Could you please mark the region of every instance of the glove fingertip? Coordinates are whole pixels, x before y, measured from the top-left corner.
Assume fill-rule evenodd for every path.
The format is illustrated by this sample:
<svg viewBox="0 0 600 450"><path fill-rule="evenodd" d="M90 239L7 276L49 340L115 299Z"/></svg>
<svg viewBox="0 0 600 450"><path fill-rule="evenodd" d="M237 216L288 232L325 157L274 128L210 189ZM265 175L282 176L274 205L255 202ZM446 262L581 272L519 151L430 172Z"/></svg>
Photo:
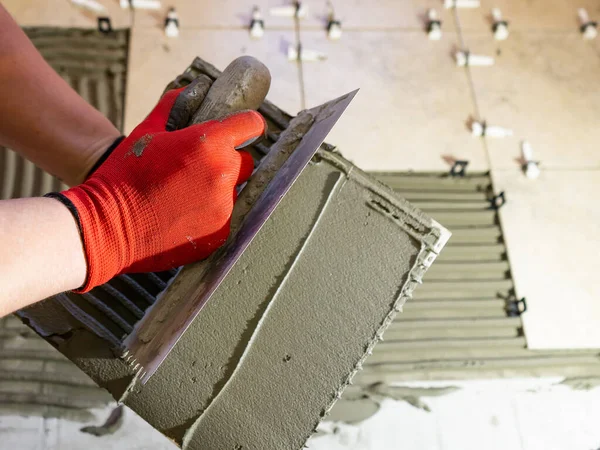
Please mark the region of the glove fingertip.
<svg viewBox="0 0 600 450"><path fill-rule="evenodd" d="M249 152L245 151L238 151L240 158L240 166L237 184L241 184L245 182L249 179L252 174L254 170L254 160L252 156Z"/></svg>
<svg viewBox="0 0 600 450"><path fill-rule="evenodd" d="M141 124L135 129L141 133L148 129L156 131L161 131L166 130L166 128L170 113L175 102L180 93L186 88L184 87L168 91L162 96L155 107Z"/></svg>
<svg viewBox="0 0 600 450"><path fill-rule="evenodd" d="M229 135L232 140L233 146L237 149L243 148L264 138L267 132L267 122L261 114L253 110L245 110L228 115L218 120L222 127L222 131Z"/></svg>

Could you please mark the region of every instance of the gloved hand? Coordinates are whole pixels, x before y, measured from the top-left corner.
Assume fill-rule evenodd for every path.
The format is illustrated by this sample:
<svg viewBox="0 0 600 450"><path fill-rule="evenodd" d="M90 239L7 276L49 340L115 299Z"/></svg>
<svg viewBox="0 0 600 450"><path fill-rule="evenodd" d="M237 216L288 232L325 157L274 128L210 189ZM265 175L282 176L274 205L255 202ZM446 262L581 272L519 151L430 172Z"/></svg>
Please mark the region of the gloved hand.
<svg viewBox="0 0 600 450"><path fill-rule="evenodd" d="M161 271L206 258L225 242L229 233L231 215L236 196L236 186L246 181L255 167L250 153L234 149L259 138L266 132L266 123L260 114L254 111L240 112L219 120L215 120L177 130L168 121L178 97L186 88L167 91L147 118L126 138L122 141L84 183L52 196L60 200L71 210L79 224L88 268L86 282L77 292L86 292L121 273Z"/></svg>

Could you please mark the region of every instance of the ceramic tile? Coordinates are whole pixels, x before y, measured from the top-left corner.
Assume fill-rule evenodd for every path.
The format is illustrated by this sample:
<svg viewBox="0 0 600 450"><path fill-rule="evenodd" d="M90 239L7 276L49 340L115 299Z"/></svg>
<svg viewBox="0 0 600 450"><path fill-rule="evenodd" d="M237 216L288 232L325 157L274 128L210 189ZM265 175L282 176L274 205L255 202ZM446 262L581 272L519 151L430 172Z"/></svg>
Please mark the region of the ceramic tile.
<svg viewBox="0 0 600 450"><path fill-rule="evenodd" d="M532 145L535 159L541 161L543 168L600 168L600 154L597 143L600 139L600 129L597 125L600 114L600 92L597 88L600 70L600 56L591 43L583 41L577 34L559 35L514 33L510 40L498 45L488 39L466 34L467 44L472 52L496 56L496 64L492 67L474 67L470 69L480 113L489 125L497 125L513 129L514 137L499 139L488 138L487 143L492 168L514 168L520 166L520 142L525 139Z"/></svg>
<svg viewBox="0 0 600 450"><path fill-rule="evenodd" d="M13 16L19 25L28 27L37 26L55 26L66 27L97 28L97 16L108 16L111 20L113 28L128 28L131 24L131 16L129 11L121 9L117 0L95 0L105 7L107 11L100 13L95 13L73 4L68 0L47 0L43 1L31 0L6 0L1 3Z"/></svg>
<svg viewBox="0 0 600 450"><path fill-rule="evenodd" d="M125 131L129 132L144 118L157 102L167 83L180 73L193 61L194 57L199 56L222 70L235 58L245 54L254 56L266 64L272 75L272 84L267 98L287 112L294 114L300 109L300 87L297 68L295 64L288 62L286 57L287 47L294 39L291 31L269 31L263 40L257 41L250 40L244 31L204 30L183 30L177 39L168 38L164 36L161 30L135 27L132 32L130 51L126 107Z"/></svg>
<svg viewBox="0 0 600 450"><path fill-rule="evenodd" d="M137 10L136 15L136 24L151 27L162 28L168 7L174 6L179 15L181 28L248 28L251 19L253 5L258 6L263 17L266 29L294 28L294 18L273 16L270 9L292 4L292 0L257 0L250 2L242 2L235 0L226 0L217 2L188 0L173 0L163 3L163 8L157 11ZM341 21L343 29L360 29L421 28L425 27L426 13L429 8L437 9L444 26L453 26L454 21L451 12L443 8L440 0L411 0L399 2L395 0L377 0L366 2L359 0L333 1L336 19ZM325 28L328 21L327 1L303 0L303 6L306 10L306 16L301 19L301 26L305 29Z"/></svg>
<svg viewBox="0 0 600 450"><path fill-rule="evenodd" d="M361 90L339 123L330 134L327 141L338 146L344 155L364 170L448 170L447 158L470 160L469 170L487 170L487 161L481 140L472 137L466 125L474 110L465 69L456 67L453 56L456 46L456 35L447 34L442 41L432 42L422 32L347 32L340 42L326 42L319 32L303 32L301 38L304 48L320 50L327 54L328 60L319 62L307 62L303 64L307 107L314 106L357 88Z"/></svg>
<svg viewBox="0 0 600 450"><path fill-rule="evenodd" d="M592 20L600 20L600 3L595 0L585 0L574 2L570 0L480 0L481 8L467 9L457 9L460 24L463 31L474 31L489 32L488 39L493 40L491 29L493 21L491 15L492 8L500 8L504 20L508 21L510 30L527 31L543 30L548 31L571 31L577 35L580 23L577 14L577 9L583 6L587 9Z"/></svg>
<svg viewBox="0 0 600 450"><path fill-rule="evenodd" d="M269 11L273 8L290 5L293 1L281 0L256 0L250 1L228 0L221 0L217 2L209 0L171 0L167 2L163 1L160 10L149 10L137 9L135 13L136 25L146 27L163 29L168 9L174 7L178 15L179 22L182 29L201 28L221 29L225 28L232 29L244 29L248 28L252 18L253 7L258 6L266 29L294 29L294 18L273 16Z"/></svg>
<svg viewBox="0 0 600 450"><path fill-rule="evenodd" d="M496 192L505 191L507 202L499 211L513 276L517 297L526 297L528 310L522 316L528 346L533 349L600 348L600 312L597 256L600 252L600 210L597 206L597 194L600 190L600 171L560 171L542 170L539 179L529 180L517 169L503 171L491 170Z"/></svg>
<svg viewBox="0 0 600 450"><path fill-rule="evenodd" d="M344 30L422 29L427 25L427 11L431 8L435 9L442 23L442 30L452 30L454 26L454 19L451 11L444 9L441 0L375 0L367 2L359 0L332 0L335 18L340 21ZM304 2L309 8L309 14L302 22L303 29L325 28L328 21L328 11L325 1L318 2L313 0Z"/></svg>

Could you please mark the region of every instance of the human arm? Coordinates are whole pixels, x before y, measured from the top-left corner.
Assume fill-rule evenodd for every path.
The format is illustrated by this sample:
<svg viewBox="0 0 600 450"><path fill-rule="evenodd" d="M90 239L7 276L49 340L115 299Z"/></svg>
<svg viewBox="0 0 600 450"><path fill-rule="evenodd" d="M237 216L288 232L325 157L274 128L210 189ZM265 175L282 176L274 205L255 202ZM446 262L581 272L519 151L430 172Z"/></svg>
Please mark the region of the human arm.
<svg viewBox="0 0 600 450"><path fill-rule="evenodd" d="M48 198L29 198L0 201L0 288L0 317L28 305L33 302L63 291L75 289L84 283L86 275L86 261L76 223L71 213L56 200Z"/></svg>
<svg viewBox="0 0 600 450"><path fill-rule="evenodd" d="M82 98L48 65L4 7L0 5L0 87L0 145L12 148L37 165L72 186L82 182L96 161L120 134L111 122Z"/></svg>
<svg viewBox="0 0 600 450"><path fill-rule="evenodd" d="M236 186L246 181L254 167L251 155L234 149L263 136L266 129L265 121L257 112L248 111L181 129L170 126L169 119L177 109L177 99L193 96L195 87L193 82L188 87L167 92L149 115L107 158L85 182L51 198L19 200L1 202L0 214L7 216L0 221L0 248L7 249L0 258L0 277L0 313L7 313L51 295L71 288L85 292L121 273L165 270L205 258L223 244L228 236L231 214L236 197ZM187 117L180 117L180 123L187 123Z"/></svg>

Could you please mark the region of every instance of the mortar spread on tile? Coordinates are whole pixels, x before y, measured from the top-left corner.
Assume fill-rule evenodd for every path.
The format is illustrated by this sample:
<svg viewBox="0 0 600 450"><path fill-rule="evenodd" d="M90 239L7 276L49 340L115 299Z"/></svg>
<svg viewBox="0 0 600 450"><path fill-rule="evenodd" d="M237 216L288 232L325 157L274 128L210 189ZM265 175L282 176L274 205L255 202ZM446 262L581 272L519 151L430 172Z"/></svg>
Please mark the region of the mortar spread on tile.
<svg viewBox="0 0 600 450"><path fill-rule="evenodd" d="M323 158L320 162L309 165L226 280L157 372L141 390L131 392L124 401L169 437L177 439L189 428L185 443L190 448L218 448L236 445L274 447L299 447L338 395L340 390L369 348L367 343L376 340L404 285L414 286L404 282L421 249L419 241L403 233L396 223L366 207L372 189L383 195L387 190L356 169L350 178ZM252 410L265 429L265 423L271 423L272 431L263 435L255 442L258 423L238 423L251 418L233 412ZM332 365L325 374L320 373L332 358L318 347L328 341L336 349L333 353L345 352L344 360ZM377 247L388 247L385 265L395 268L388 273L380 273L381 256L365 245L369 242ZM236 429L236 433L226 433L221 425L213 430L213 425L224 420ZM415 257L401 264L398 255L412 251ZM340 298L351 298L359 304L349 308ZM363 308L378 319L361 320ZM305 371L316 369L317 385ZM281 430L282 423L293 423L295 427ZM348 335L338 336L338 329L345 329ZM244 352L244 364L235 366ZM357 252L355 241L361 242L362 250ZM282 376L292 377L294 381L284 382ZM362 334L353 332L357 327L365 329ZM289 385L297 386L297 392L289 391ZM233 437L245 442L228 442ZM263 317L258 333L252 336ZM313 275L305 272L321 268ZM287 397L294 405L286 407ZM367 301L376 297L381 303ZM343 342L348 348L337 349ZM252 346L246 346L252 337Z"/></svg>
<svg viewBox="0 0 600 450"><path fill-rule="evenodd" d="M278 297L263 320L260 330L254 337L254 345L248 348L244 361L210 406L189 430L184 441L184 448L225 448L239 446L252 448L300 448L321 419L327 412L377 337L403 286L407 284L409 272L420 251L420 242L400 233L396 237L390 229L397 226L381 215L368 213L363 188L353 181L349 181L324 161L309 167L302 178L300 186L288 195L274 216L274 224L265 225L263 239L273 243L289 240L289 221L297 221L293 212L310 210L316 213L300 239L275 290ZM381 263L382 254L363 255L372 246L379 249L384 245L390 249L385 258L394 269L386 274L380 274L375 259ZM314 209L315 189L326 183L327 189L321 196L321 207ZM251 254L254 265L268 264L265 258L273 258L267 250L260 258ZM251 418L245 414L230 415L236 408L253 413ZM405 261L397 258L402 254L409 256ZM375 234L374 229L390 231ZM313 208L300 207L313 203ZM344 223L344 233L338 228Z"/></svg>
<svg viewBox="0 0 600 450"><path fill-rule="evenodd" d="M257 337L261 330L262 326L277 298L293 270L307 244L309 243L313 233L317 228L322 216L338 189L340 189L345 178L340 173L338 178L326 198L321 210L319 212L305 240L295 256L288 270L285 274L268 303L244 347L243 351L233 370L221 389L216 394L212 399L202 414L208 411L213 402L217 400L219 396L227 387L229 383L235 376L238 370L244 363L247 356L252 348ZM291 356L287 355L284 358L285 362L291 361ZM201 419L201 414L197 421Z"/></svg>

